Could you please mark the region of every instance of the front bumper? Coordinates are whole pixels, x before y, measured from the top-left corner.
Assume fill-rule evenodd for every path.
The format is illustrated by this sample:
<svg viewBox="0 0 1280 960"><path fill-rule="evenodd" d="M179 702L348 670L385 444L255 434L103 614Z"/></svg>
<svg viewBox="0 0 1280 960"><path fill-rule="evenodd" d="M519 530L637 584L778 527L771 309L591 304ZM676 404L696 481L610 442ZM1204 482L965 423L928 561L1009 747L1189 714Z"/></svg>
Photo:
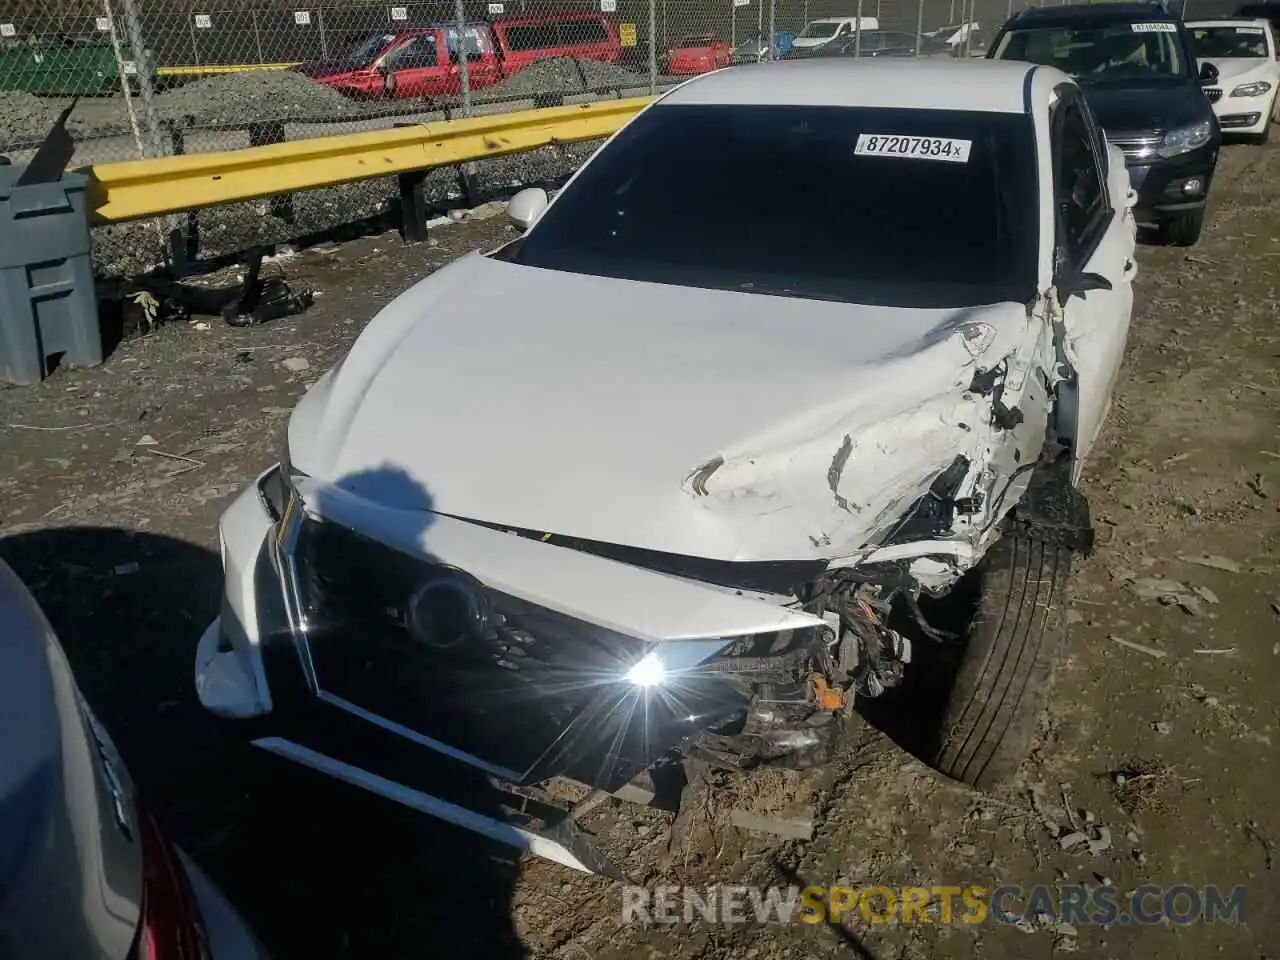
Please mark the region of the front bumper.
<svg viewBox="0 0 1280 960"><path fill-rule="evenodd" d="M746 719L752 702L739 674L715 668L716 654L747 636L816 633L823 620L776 604L439 516L428 541L406 526L406 515L378 517L378 509L343 496L320 504L323 520L293 503L278 522L263 491L271 470L232 504L219 525L226 582L221 616L203 633L196 651L196 688L205 708L227 719L260 718L259 748L375 794L575 869L618 877L622 872L594 849L565 807L546 802L542 785L557 778L618 795L686 740ZM414 574L432 566L471 571L493 595L502 621L496 633L434 648L389 611ZM627 668L656 648L674 681L651 694L626 681ZM533 588L558 611L523 600ZM577 631L561 613L583 616ZM608 627L599 623L606 608L615 616ZM377 540L351 531L377 531ZM304 558L297 566L281 556Z"/></svg>
<svg viewBox="0 0 1280 960"><path fill-rule="evenodd" d="M1128 169L1131 183L1139 194L1134 216L1141 223L1150 223L1203 208L1206 202L1216 167L1219 150L1219 143L1216 137L1209 144L1184 154L1166 159L1151 160L1128 158Z"/></svg>

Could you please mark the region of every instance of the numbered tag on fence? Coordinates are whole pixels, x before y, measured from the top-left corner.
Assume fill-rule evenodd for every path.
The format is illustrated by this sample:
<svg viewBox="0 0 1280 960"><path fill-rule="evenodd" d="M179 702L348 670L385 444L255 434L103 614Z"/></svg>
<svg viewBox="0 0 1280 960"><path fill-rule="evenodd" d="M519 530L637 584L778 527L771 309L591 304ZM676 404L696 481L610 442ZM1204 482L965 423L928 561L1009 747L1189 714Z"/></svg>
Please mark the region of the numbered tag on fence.
<svg viewBox="0 0 1280 960"><path fill-rule="evenodd" d="M403 21L407 20L407 7L390 7L390 19L394 21Z"/></svg>
<svg viewBox="0 0 1280 960"><path fill-rule="evenodd" d="M491 15L496 15L503 14L505 10L503 3L488 3L488 13Z"/></svg>
<svg viewBox="0 0 1280 960"><path fill-rule="evenodd" d="M122 65L124 74L132 76L137 74L137 65L135 61L123 61Z"/></svg>
<svg viewBox="0 0 1280 960"><path fill-rule="evenodd" d="M0 24L0 37L16 37L16 30L14 25L10 23Z"/></svg>
<svg viewBox="0 0 1280 960"><path fill-rule="evenodd" d="M742 7L750 5L750 0L733 0L733 5L736 7Z"/></svg>
<svg viewBox="0 0 1280 960"><path fill-rule="evenodd" d="M194 17L194 21L196 28L205 29L210 29L212 26L212 20L210 15L204 14L196 14Z"/></svg>
<svg viewBox="0 0 1280 960"><path fill-rule="evenodd" d="M311 24L311 11L303 10L298 11L294 11L294 21L296 25L306 26Z"/></svg>
<svg viewBox="0 0 1280 960"><path fill-rule="evenodd" d="M611 13L617 11L617 0L600 0L600 8L602 12Z"/></svg>
<svg viewBox="0 0 1280 960"><path fill-rule="evenodd" d="M104 32L109 32L111 28L111 20L107 17L97 17L95 20L95 25L97 31Z"/></svg>

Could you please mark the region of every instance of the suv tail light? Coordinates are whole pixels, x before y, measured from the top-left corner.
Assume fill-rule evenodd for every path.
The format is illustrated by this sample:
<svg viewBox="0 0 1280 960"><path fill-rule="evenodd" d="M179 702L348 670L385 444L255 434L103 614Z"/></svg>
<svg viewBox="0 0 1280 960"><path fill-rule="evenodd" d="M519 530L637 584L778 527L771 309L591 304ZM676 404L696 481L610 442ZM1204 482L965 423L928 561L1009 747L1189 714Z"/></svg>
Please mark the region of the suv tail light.
<svg viewBox="0 0 1280 960"><path fill-rule="evenodd" d="M143 884L141 918L135 960L205 960L208 956L204 932L191 888L176 848L149 813L139 809L139 815L143 864Z"/></svg>

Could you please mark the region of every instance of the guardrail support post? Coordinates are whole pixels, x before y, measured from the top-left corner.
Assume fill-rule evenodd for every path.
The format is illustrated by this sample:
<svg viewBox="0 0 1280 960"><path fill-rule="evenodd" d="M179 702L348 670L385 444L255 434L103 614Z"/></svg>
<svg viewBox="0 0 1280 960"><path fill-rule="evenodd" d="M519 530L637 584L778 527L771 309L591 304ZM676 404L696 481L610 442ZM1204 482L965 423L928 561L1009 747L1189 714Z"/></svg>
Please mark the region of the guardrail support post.
<svg viewBox="0 0 1280 960"><path fill-rule="evenodd" d="M169 218L170 224L175 226L169 231L169 252L175 273L180 276L185 274L187 266L198 258L199 250L199 215L197 210L189 210L185 217L185 230L181 230L176 227L177 217ZM170 121L165 124L169 137L172 156L185 156L185 138L183 129L179 121Z"/></svg>
<svg viewBox="0 0 1280 960"><path fill-rule="evenodd" d="M401 237L407 243L425 242L428 238L427 217L427 205L424 190L426 171L413 171L398 175L399 194L401 218Z"/></svg>
<svg viewBox="0 0 1280 960"><path fill-rule="evenodd" d="M250 146L254 147L285 142L283 121L254 123L249 125ZM269 197L269 210L271 214L287 223L295 222L292 193Z"/></svg>

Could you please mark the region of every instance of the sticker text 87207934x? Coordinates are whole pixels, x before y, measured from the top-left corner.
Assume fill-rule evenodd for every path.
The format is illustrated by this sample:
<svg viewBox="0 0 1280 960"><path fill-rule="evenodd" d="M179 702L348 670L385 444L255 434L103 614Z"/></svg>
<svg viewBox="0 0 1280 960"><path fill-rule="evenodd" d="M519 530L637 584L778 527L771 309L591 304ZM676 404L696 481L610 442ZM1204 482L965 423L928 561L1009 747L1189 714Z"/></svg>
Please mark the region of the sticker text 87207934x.
<svg viewBox="0 0 1280 960"><path fill-rule="evenodd" d="M859 135L854 151L856 156L875 156L931 160L962 163L968 162L972 141L961 139L884 134L864 134Z"/></svg>

